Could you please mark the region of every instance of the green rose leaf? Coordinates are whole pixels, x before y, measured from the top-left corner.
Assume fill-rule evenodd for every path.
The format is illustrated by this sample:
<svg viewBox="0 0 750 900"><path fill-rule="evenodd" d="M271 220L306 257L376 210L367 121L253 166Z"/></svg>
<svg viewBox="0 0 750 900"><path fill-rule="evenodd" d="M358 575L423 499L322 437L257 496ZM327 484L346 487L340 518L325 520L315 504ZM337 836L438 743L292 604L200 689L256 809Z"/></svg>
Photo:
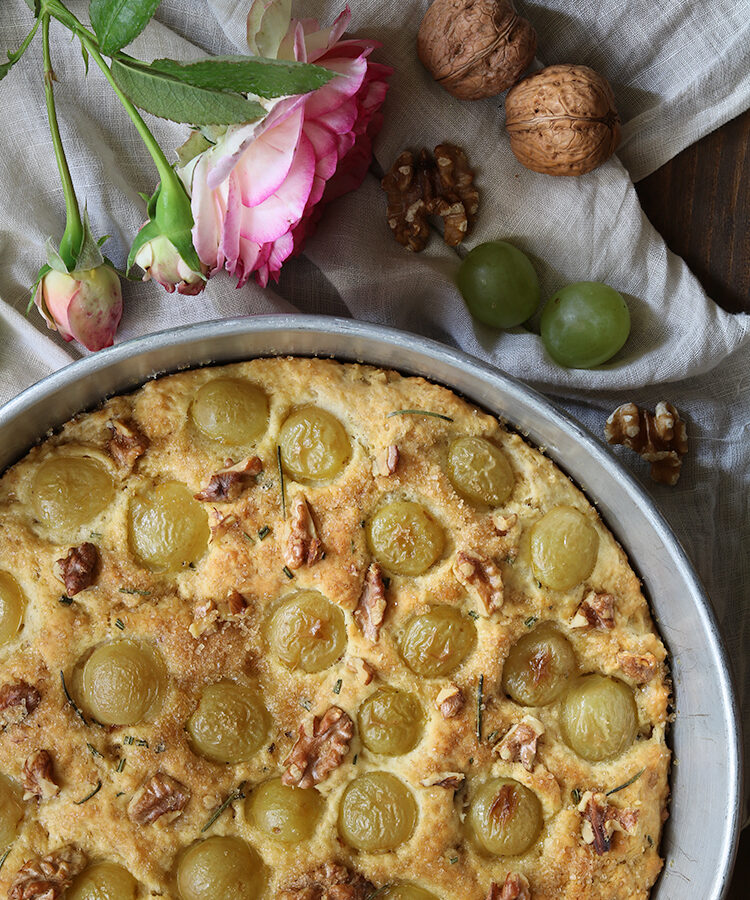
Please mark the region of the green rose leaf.
<svg viewBox="0 0 750 900"><path fill-rule="evenodd" d="M248 93L267 98L306 93L321 87L334 77L334 73L319 66L298 62L240 56L211 57L183 63L168 59L156 59L149 68L163 73L177 80L200 88Z"/></svg>
<svg viewBox="0 0 750 900"><path fill-rule="evenodd" d="M154 115L180 123L199 125L228 125L254 121L266 115L266 111L259 103L247 99L239 94L201 88L180 81L164 73L141 64L136 65L124 60L113 59L111 70L116 83L135 105Z"/></svg>
<svg viewBox="0 0 750 900"><path fill-rule="evenodd" d="M90 20L98 39L101 51L106 55L111 56L136 38L144 29L156 11L161 0L90 0L89 9Z"/></svg>

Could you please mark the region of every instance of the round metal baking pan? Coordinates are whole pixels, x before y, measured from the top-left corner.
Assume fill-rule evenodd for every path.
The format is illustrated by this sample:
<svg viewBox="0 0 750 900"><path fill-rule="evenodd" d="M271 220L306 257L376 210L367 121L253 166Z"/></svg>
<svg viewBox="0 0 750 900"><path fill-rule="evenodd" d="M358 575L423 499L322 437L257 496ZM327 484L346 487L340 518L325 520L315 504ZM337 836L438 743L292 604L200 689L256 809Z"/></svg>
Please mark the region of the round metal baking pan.
<svg viewBox="0 0 750 900"><path fill-rule="evenodd" d="M133 340L74 363L38 383L0 409L0 472L21 457L29 448L76 413L93 408L110 395L130 391L154 376L199 366L273 355L319 355L389 367L437 381L504 419L557 462L584 490L629 556L647 591L659 629L670 651L676 713L670 737L674 753L671 808L661 848L667 863L651 897L661 900L721 900L727 892L739 831L741 770L738 714L725 653L707 596L678 541L647 495L599 442L540 395L488 365L461 352L415 335L344 319L306 316L271 316L202 323Z"/></svg>

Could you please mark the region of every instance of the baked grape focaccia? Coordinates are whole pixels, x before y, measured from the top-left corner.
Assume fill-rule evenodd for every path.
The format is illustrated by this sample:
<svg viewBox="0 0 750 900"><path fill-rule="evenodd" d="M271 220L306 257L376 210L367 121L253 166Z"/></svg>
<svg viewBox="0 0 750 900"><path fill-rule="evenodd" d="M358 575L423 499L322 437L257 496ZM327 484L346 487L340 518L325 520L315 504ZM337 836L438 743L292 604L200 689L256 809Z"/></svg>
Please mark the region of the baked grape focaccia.
<svg viewBox="0 0 750 900"><path fill-rule="evenodd" d="M0 888L11 900L131 900L164 896L189 900L364 900L374 896L396 900L633 900L647 897L662 865L658 847L667 802L669 684L663 647L628 559L584 496L553 463L496 420L440 386L371 367L293 358L260 360L163 377L72 420L4 474L0 484Z"/></svg>

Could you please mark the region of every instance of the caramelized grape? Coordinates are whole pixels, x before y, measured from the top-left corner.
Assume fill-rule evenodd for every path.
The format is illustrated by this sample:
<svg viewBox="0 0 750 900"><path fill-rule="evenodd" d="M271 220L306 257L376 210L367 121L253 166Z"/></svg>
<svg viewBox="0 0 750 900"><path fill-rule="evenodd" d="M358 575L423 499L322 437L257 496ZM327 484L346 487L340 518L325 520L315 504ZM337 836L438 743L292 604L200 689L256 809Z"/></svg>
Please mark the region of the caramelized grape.
<svg viewBox="0 0 750 900"><path fill-rule="evenodd" d="M244 446L258 440L267 429L269 413L267 396L261 389L249 382L228 378L218 378L207 382L197 391L193 399L190 412L194 424L204 435L225 445Z"/></svg>
<svg viewBox="0 0 750 900"><path fill-rule="evenodd" d="M504 453L485 438L469 436L457 438L451 445L448 452L448 475L453 485L459 493L475 503L499 506L507 500L513 490L514 482L514 474Z"/></svg>
<svg viewBox="0 0 750 900"><path fill-rule="evenodd" d="M9 779L0 774L0 852L9 846L15 839L18 827L23 815L23 808L20 789Z"/></svg>
<svg viewBox="0 0 750 900"><path fill-rule="evenodd" d="M269 727L268 713L259 695L253 688L229 682L221 682L204 687L198 707L186 725L195 751L213 761L235 764L249 760L263 744Z"/></svg>
<svg viewBox="0 0 750 900"><path fill-rule="evenodd" d="M178 892L181 900L256 900L263 892L265 881L262 862L256 851L240 838L229 836L213 836L190 847L180 860L177 872Z"/></svg>
<svg viewBox="0 0 750 900"><path fill-rule="evenodd" d="M416 802L410 789L394 775L384 772L369 772L349 783L343 795L339 812L339 831L344 841L353 848L369 852L391 850L410 838L414 831L418 814Z"/></svg>
<svg viewBox="0 0 750 900"><path fill-rule="evenodd" d="M17 634L22 624L26 603L26 598L13 576L6 572L0 570L0 645L11 641Z"/></svg>
<svg viewBox="0 0 750 900"><path fill-rule="evenodd" d="M598 761L612 758L627 749L635 739L638 721L636 704L631 688L619 680L591 673L578 679L571 686L563 699L561 719L563 739L580 756L590 761Z"/></svg>
<svg viewBox="0 0 750 900"><path fill-rule="evenodd" d="M302 591L292 596L281 605L271 619L268 637L271 649L285 666L291 669L300 669L308 673L318 672L329 667L344 654L347 638L344 612L316 591Z"/></svg>
<svg viewBox="0 0 750 900"><path fill-rule="evenodd" d="M368 537L371 550L378 561L389 570L400 575L417 576L427 571L442 554L444 542L442 529L420 504L410 501L394 501L384 505L373 515L368 527Z"/></svg>
<svg viewBox="0 0 750 900"><path fill-rule="evenodd" d="M400 647L402 657L412 671L425 677L437 677L447 675L459 666L473 648L476 641L476 629L473 622L454 607L436 606L425 613L414 617L410 620L401 636Z"/></svg>
<svg viewBox="0 0 750 900"><path fill-rule="evenodd" d="M86 713L103 725L134 725L156 713L162 701L166 680L166 671L161 657L153 647L130 640L119 640L99 646L88 658L82 671L80 704Z"/></svg>
<svg viewBox="0 0 750 900"><path fill-rule="evenodd" d="M424 713L421 704L412 693L391 688L381 688L367 698L360 708L358 717L360 737L366 748L372 752L392 756L402 755L412 750L420 740L423 731Z"/></svg>
<svg viewBox="0 0 750 900"><path fill-rule="evenodd" d="M126 869L112 862L100 862L89 867L77 878L65 894L65 900L135 900L138 887L136 880Z"/></svg>
<svg viewBox="0 0 750 900"><path fill-rule="evenodd" d="M283 785L280 777L262 784L253 792L246 807L246 815L264 834L285 843L296 844L311 837L314 832L325 805L323 798L314 788L304 789L294 786Z"/></svg>
<svg viewBox="0 0 750 900"><path fill-rule="evenodd" d="M113 501L115 490L113 478L103 464L92 458L84 456L54 456L44 461L36 471L31 487L32 503L37 517L57 534L64 535L75 531L101 513Z"/></svg>
<svg viewBox="0 0 750 900"><path fill-rule="evenodd" d="M526 852L539 837L543 824L541 803L535 793L515 780L507 778L496 778L480 786L470 804L468 820L478 843L490 853L500 856L513 856Z"/></svg>
<svg viewBox="0 0 750 900"><path fill-rule="evenodd" d="M434 894L418 886L409 883L402 882L390 885L376 893L378 900L439 900Z"/></svg>
<svg viewBox="0 0 750 900"><path fill-rule="evenodd" d="M511 649L503 666L502 687L512 699L525 706L542 706L550 703L560 695L577 669L575 653L568 639L549 623L544 623L529 633L522 636Z"/></svg>
<svg viewBox="0 0 750 900"><path fill-rule="evenodd" d="M599 543L598 534L588 518L572 507L561 506L553 509L536 522L531 531L531 560L535 577L546 586L556 590L569 590L586 579L591 573L596 562Z"/></svg>
<svg viewBox="0 0 750 900"><path fill-rule="evenodd" d="M206 510L194 497L185 485L175 482L166 482L134 497L130 505L129 528L131 548L141 564L152 570L173 572L198 560L206 550L210 534Z"/></svg>
<svg viewBox="0 0 750 900"><path fill-rule="evenodd" d="M351 454L350 440L344 427L338 419L324 409L310 406L293 411L282 425L279 436L279 444L282 454L284 470L297 480L329 480L339 475L348 461Z"/></svg>

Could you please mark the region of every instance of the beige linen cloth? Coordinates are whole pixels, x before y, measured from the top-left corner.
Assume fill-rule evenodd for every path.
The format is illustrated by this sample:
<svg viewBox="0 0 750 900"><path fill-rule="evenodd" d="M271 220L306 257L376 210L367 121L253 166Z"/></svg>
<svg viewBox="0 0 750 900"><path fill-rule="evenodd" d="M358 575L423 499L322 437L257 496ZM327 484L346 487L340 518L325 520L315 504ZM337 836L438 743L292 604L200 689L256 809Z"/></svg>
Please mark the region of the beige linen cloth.
<svg viewBox="0 0 750 900"><path fill-rule="evenodd" d="M237 315L302 311L351 316L435 337L485 359L550 394L598 436L612 408L629 399L652 408L660 398L674 402L687 418L691 447L676 489L651 484L639 457L615 451L640 478L685 545L711 596L727 644L750 736L750 528L748 485L750 462L750 317L727 315L708 298L683 261L671 254L641 211L632 182L647 176L685 147L750 106L750 0L627 0L519 0L518 7L538 29L540 63L571 62L589 64L611 80L625 127L618 156L590 175L573 179L545 177L526 170L512 157L504 130L502 97L468 104L454 100L432 81L416 60L414 37L429 0L352 0L352 30L384 43L376 58L395 67L376 159L386 170L401 149L453 141L463 146L476 168L482 206L467 246L498 237L511 240L533 257L545 297L564 284L580 280L604 280L626 295L633 319L632 337L613 363L596 371L570 371L552 364L537 337L527 332L498 333L472 322L453 284L458 258L436 235L423 255L411 256L393 241L385 222L385 201L374 173L358 191L332 204L303 256L286 264L280 284L263 291L253 283L238 291L227 276L216 277L198 298L171 296L152 284L126 285L120 340L185 323ZM64 226L64 203L45 122L39 41L0 86L0 197L0 403L82 353L48 330L37 313L23 314L48 234L59 240ZM138 191L152 192L156 173L133 128L94 66L85 81L79 48L53 26L57 105L73 178L98 234L111 234L106 252L120 266L145 213ZM243 51L248 0L163 0L155 20L131 49L143 58ZM4 0L0 28L0 49L17 47L30 26L30 13L23 0ZM295 13L331 23L344 4L325 0L295 0ZM188 128L148 118L163 147L169 152L184 141ZM70 1L71 10L85 18L87 3Z"/></svg>

